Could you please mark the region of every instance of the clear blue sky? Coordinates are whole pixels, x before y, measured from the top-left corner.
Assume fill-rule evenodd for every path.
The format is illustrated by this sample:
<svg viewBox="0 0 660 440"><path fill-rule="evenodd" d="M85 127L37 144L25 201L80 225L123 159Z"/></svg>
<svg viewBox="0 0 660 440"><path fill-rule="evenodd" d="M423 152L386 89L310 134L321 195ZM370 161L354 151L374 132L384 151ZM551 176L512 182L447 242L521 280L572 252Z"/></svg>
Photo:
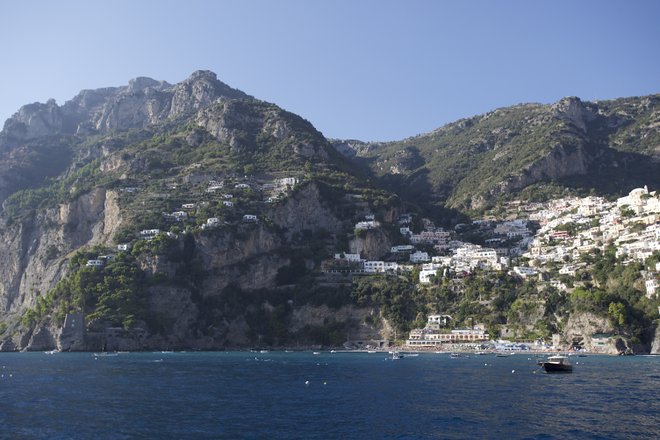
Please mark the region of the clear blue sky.
<svg viewBox="0 0 660 440"><path fill-rule="evenodd" d="M588 100L660 93L660 0L443 1L439 0L262 0L210 1L126 0L104 1L76 0L0 1L0 57L0 118L3 122L23 104L55 98L60 105L82 89L123 85L135 76L148 76L173 83L184 79L197 69L212 69L222 81L261 99L273 102L310 120L325 136L369 140L394 140L429 131L454 120L521 102L551 102L572 94Z"/></svg>

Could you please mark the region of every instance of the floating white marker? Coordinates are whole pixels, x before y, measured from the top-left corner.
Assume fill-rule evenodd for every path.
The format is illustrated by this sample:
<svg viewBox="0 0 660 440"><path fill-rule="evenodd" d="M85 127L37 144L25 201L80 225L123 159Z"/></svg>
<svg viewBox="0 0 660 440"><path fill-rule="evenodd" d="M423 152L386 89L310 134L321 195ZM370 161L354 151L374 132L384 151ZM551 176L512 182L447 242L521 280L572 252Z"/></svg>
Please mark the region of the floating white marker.
<svg viewBox="0 0 660 440"><path fill-rule="evenodd" d="M309 380L305 381L305 385L309 385L309 381L307 381Z"/></svg>
<svg viewBox="0 0 660 440"><path fill-rule="evenodd" d="M515 369L511 371L513 372L511 373L515 373Z"/></svg>
<svg viewBox="0 0 660 440"><path fill-rule="evenodd" d="M327 385L327 382L325 381L322 383L325 385Z"/></svg>

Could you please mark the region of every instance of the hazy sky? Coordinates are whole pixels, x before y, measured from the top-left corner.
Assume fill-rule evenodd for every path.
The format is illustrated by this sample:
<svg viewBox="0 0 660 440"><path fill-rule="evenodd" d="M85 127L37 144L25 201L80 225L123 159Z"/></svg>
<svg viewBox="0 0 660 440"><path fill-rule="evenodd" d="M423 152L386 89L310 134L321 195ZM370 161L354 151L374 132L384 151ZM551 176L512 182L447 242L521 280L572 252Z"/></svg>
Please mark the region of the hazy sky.
<svg viewBox="0 0 660 440"><path fill-rule="evenodd" d="M123 85L135 76L148 76L175 84L198 69L215 71L221 80L256 97L276 104L309 120L328 137L370 140L394 140L432 130L450 121L521 102L552 102L564 96L576 95L587 100L660 93L660 1L654 0L443 1L439 0L297 0L175 1L157 0L73 1L0 0L0 120L4 121L23 104L55 98L60 105L83 89Z"/></svg>

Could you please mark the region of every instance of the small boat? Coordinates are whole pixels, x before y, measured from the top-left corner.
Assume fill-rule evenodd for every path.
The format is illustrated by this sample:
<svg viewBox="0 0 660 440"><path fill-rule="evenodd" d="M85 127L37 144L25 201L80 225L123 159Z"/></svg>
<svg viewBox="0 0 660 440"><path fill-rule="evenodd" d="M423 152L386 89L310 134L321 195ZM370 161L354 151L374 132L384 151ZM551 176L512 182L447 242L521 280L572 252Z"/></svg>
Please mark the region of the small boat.
<svg viewBox="0 0 660 440"><path fill-rule="evenodd" d="M264 354L269 353L269 350L260 350L259 353Z"/></svg>
<svg viewBox="0 0 660 440"><path fill-rule="evenodd" d="M321 353L317 351L315 351L311 354L316 355L320 355Z"/></svg>
<svg viewBox="0 0 660 440"><path fill-rule="evenodd" d="M373 354L378 352L375 350L368 350L367 353L369 354Z"/></svg>
<svg viewBox="0 0 660 440"><path fill-rule="evenodd" d="M549 356L545 362L539 362L536 364L544 369L546 373L572 373L573 368L567 356Z"/></svg>
<svg viewBox="0 0 660 440"><path fill-rule="evenodd" d="M450 356L450 358L458 358L463 357L463 355L459 353L451 353Z"/></svg>
<svg viewBox="0 0 660 440"><path fill-rule="evenodd" d="M117 352L102 352L98 353L94 353L94 356L97 357L111 357L118 356L119 353Z"/></svg>
<svg viewBox="0 0 660 440"><path fill-rule="evenodd" d="M391 360L395 360L402 359L404 356L400 353L397 351L393 351L392 354Z"/></svg>
<svg viewBox="0 0 660 440"><path fill-rule="evenodd" d="M509 357L513 355L514 353L497 352L496 357Z"/></svg>
<svg viewBox="0 0 660 440"><path fill-rule="evenodd" d="M43 353L50 355L51 355L61 352L57 349L53 349L53 350L46 351Z"/></svg>

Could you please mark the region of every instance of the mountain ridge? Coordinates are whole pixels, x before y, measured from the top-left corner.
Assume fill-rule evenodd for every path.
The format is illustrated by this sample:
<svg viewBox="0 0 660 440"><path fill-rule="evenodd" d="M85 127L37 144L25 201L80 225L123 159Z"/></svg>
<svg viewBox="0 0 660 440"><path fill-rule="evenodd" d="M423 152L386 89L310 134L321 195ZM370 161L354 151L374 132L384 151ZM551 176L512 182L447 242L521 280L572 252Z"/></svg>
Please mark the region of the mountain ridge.
<svg viewBox="0 0 660 440"><path fill-rule="evenodd" d="M366 167L390 189L399 188L399 195L413 196L422 192L435 198L430 205L447 205L458 209L479 210L491 206L501 194L515 193L533 184L562 181L593 173L594 179L605 172L616 175L621 164L633 164L630 175L643 174L653 186L658 183L649 166L657 164L660 159L660 95L650 95L645 97L623 98L595 103L584 102L576 97L565 98L553 104L524 104L502 108L451 123L425 134L416 135L400 141L372 143L334 140L335 147L348 157ZM605 193L612 190L603 185L596 190ZM639 185L639 180L627 186Z"/></svg>

